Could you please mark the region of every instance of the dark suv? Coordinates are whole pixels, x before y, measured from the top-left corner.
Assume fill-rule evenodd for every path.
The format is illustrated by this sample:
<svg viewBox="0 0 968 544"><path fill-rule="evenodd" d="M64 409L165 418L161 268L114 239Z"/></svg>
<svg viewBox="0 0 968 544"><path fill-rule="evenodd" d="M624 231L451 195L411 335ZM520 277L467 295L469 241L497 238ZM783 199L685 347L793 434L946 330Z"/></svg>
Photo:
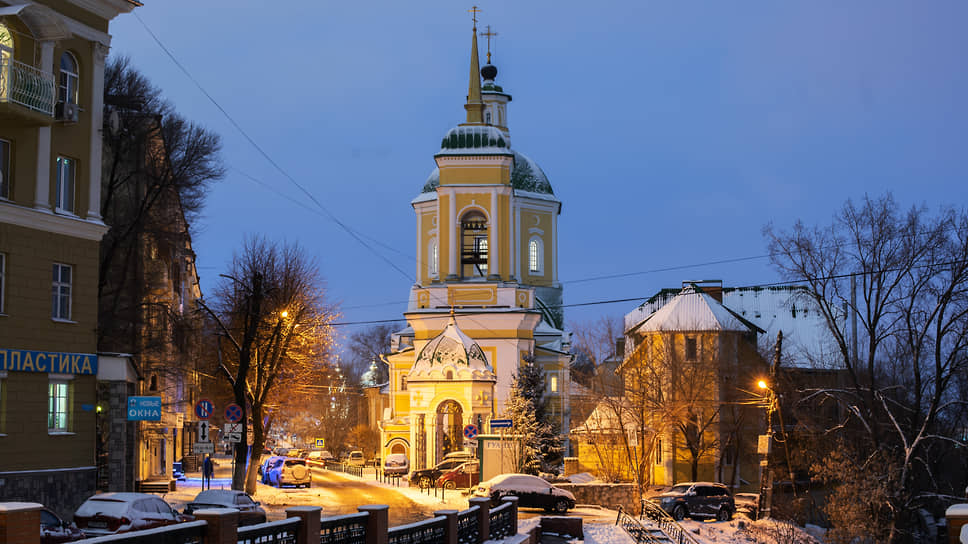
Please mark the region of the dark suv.
<svg viewBox="0 0 968 544"><path fill-rule="evenodd" d="M433 468L414 470L411 474L409 480L411 485L415 484L422 488L427 488L432 486L443 474L455 469L459 466L466 462L476 460L472 454L465 452L455 452L446 455L444 459Z"/></svg>
<svg viewBox="0 0 968 544"><path fill-rule="evenodd" d="M726 486L722 484L702 482L690 482L676 485L670 490L650 499L678 521L688 516L693 518L712 517L722 521L731 520L736 509L734 500Z"/></svg>

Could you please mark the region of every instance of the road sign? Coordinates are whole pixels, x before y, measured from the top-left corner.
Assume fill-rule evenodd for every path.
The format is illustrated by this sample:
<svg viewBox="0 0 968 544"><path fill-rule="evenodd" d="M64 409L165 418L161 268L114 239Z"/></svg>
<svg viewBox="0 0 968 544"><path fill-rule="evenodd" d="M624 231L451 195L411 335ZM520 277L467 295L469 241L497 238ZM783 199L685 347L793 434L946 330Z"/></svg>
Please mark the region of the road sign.
<svg viewBox="0 0 968 544"><path fill-rule="evenodd" d="M476 438L479 432L477 426L472 424L467 424L463 429L463 436L468 439L472 439Z"/></svg>
<svg viewBox="0 0 968 544"><path fill-rule="evenodd" d="M242 439L242 423L228 423L224 425L224 435L226 440L233 443L241 443Z"/></svg>
<svg viewBox="0 0 968 544"><path fill-rule="evenodd" d="M224 414L226 420L230 422L239 422L242 418L242 409L238 404L234 403L230 403L225 409Z"/></svg>
<svg viewBox="0 0 968 544"><path fill-rule="evenodd" d="M325 448L325 439L323 438L316 438L314 441L314 447L317 448Z"/></svg>
<svg viewBox="0 0 968 544"><path fill-rule="evenodd" d="M153 396L132 396L128 397L127 412L127 421L161 421L161 397Z"/></svg>
<svg viewBox="0 0 968 544"><path fill-rule="evenodd" d="M206 420L210 418L214 411L214 405L212 401L208 399L200 399L195 405L194 410L197 417L201 420Z"/></svg>
<svg viewBox="0 0 968 544"><path fill-rule="evenodd" d="M210 442L195 442L193 445L193 454L214 454L214 444Z"/></svg>
<svg viewBox="0 0 968 544"><path fill-rule="evenodd" d="M198 442L210 442L209 421L203 420L198 422Z"/></svg>
<svg viewBox="0 0 968 544"><path fill-rule="evenodd" d="M513 425L511 419L492 419L490 422L490 427L492 430L495 429L509 428Z"/></svg>

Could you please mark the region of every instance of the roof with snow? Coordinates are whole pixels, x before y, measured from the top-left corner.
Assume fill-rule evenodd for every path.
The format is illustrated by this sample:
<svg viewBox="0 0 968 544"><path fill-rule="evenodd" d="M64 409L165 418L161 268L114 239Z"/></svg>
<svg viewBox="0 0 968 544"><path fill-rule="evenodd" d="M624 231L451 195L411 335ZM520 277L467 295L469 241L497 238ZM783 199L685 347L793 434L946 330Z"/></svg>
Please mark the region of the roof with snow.
<svg viewBox="0 0 968 544"><path fill-rule="evenodd" d="M448 370L452 372L453 379L496 381L493 369L478 344L461 330L457 325L455 320L452 316L450 321L441 333L426 344L417 357L408 376L408 381L417 381L421 379L440 379L446 376Z"/></svg>
<svg viewBox="0 0 968 544"><path fill-rule="evenodd" d="M751 330L763 332L759 327L740 317L714 298L693 285L687 285L666 304L637 323L628 328L628 332L712 331L734 331L747 332Z"/></svg>
<svg viewBox="0 0 968 544"><path fill-rule="evenodd" d="M517 190L542 195L553 195L553 189L547 177L538 164L525 155L508 147L483 147L479 148L442 148L438 155L460 154L465 155L470 153L477 154L508 154L513 155L514 165L511 175L511 187ZM426 193L434 193L439 185L439 169L435 168L429 176L421 192ZM456 127L452 132L457 129L479 129L488 128L500 133L500 130L492 127ZM444 141L450 141L450 131ZM423 194L413 201L422 200ZM487 134L490 142L490 133ZM494 143L500 143L496 139Z"/></svg>

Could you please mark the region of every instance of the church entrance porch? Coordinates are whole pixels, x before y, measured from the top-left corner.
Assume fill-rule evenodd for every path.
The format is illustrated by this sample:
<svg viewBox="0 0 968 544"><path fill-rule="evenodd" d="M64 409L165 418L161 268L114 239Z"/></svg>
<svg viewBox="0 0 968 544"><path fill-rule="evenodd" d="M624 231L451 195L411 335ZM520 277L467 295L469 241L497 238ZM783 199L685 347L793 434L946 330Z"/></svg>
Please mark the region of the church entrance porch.
<svg viewBox="0 0 968 544"><path fill-rule="evenodd" d="M436 414L436 427L435 431L436 441L434 458L436 463L441 462L446 454L463 449L463 411L461 405L453 400L447 400L438 407Z"/></svg>

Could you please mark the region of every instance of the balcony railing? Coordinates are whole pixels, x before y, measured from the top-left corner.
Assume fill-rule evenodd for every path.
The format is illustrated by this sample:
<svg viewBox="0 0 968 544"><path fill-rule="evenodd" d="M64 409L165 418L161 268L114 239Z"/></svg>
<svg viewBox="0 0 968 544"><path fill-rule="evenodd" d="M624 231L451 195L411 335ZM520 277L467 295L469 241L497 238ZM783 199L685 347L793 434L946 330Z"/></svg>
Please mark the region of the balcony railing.
<svg viewBox="0 0 968 544"><path fill-rule="evenodd" d="M37 112L52 116L56 99L56 86L53 74L40 71L36 68L9 58L0 59L0 102L8 102L15 103Z"/></svg>

